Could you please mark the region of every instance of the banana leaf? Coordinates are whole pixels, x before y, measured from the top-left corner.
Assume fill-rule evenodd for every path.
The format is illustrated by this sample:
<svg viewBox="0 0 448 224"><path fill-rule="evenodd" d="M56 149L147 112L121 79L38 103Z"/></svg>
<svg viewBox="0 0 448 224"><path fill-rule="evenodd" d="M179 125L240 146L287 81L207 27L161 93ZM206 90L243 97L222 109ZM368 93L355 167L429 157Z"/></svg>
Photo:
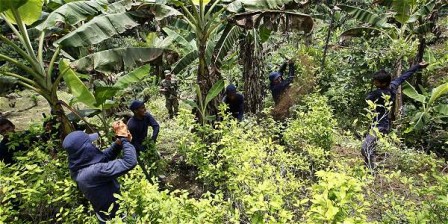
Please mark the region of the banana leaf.
<svg viewBox="0 0 448 224"><path fill-rule="evenodd" d="M44 22L35 27L37 29L41 31L53 28L59 23L64 23L73 26L94 16L101 14L104 9L104 5L101 4L96 1L78 1L74 2L71 2L61 6L54 11L50 13L50 14Z"/></svg>
<svg viewBox="0 0 448 224"><path fill-rule="evenodd" d="M76 73L76 72L72 70L69 66L69 61L66 59L64 59L60 61L59 66L59 70L61 71L65 71L65 72L62 76L66 84L70 90L72 95L75 97L75 101L78 102L84 103L86 105L91 108L97 108L96 104L96 100L94 96L79 78Z"/></svg>
<svg viewBox="0 0 448 224"><path fill-rule="evenodd" d="M141 81L144 77L148 75L150 71L150 65L145 65L138 68L124 76L120 77L114 85L115 87L124 88L134 83Z"/></svg>
<svg viewBox="0 0 448 224"><path fill-rule="evenodd" d="M27 25L30 25L37 21L41 16L43 4L43 0L0 0L0 12L4 12L5 16L7 20L15 24L17 24L12 12L11 9L17 9L23 23Z"/></svg>
<svg viewBox="0 0 448 224"><path fill-rule="evenodd" d="M62 38L55 42L55 44L58 44L64 47L86 47L92 45L97 44L115 35L121 34L127 30L140 25L127 13L119 13L115 14L102 15L97 16L90 21L73 31L66 35Z"/></svg>
<svg viewBox="0 0 448 224"><path fill-rule="evenodd" d="M116 48L112 49L103 51L88 55L71 63L72 67L79 71L85 71L89 72L94 70L107 73L108 72L120 71L124 70L129 71L136 67L149 62L153 62L160 59L163 53L163 49L153 48Z"/></svg>

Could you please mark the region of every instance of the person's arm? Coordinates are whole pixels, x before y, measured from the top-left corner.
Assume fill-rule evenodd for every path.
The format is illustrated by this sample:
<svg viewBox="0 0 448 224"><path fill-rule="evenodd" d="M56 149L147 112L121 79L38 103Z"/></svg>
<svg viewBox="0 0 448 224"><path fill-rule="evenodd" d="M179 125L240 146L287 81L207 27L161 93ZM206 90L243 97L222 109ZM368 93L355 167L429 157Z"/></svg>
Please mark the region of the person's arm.
<svg viewBox="0 0 448 224"><path fill-rule="evenodd" d="M225 95L222 99L222 103L227 103L227 96Z"/></svg>
<svg viewBox="0 0 448 224"><path fill-rule="evenodd" d="M393 90L397 89L401 84L416 72L420 69L426 67L427 64L423 64L421 63L413 66L412 67L397 78L393 80L390 84L390 88Z"/></svg>
<svg viewBox="0 0 448 224"><path fill-rule="evenodd" d="M287 62L284 62L280 67L279 72L282 76L284 72L285 71L287 66Z"/></svg>
<svg viewBox="0 0 448 224"><path fill-rule="evenodd" d="M153 117L153 116L148 113L147 115L149 120L149 123L153 130L152 138L151 138L155 143L156 141L158 136L159 130L160 127L158 123Z"/></svg>
<svg viewBox="0 0 448 224"><path fill-rule="evenodd" d="M117 159L110 161L106 163L97 163L95 168L97 172L98 177L109 178L115 178L124 174L133 168L137 165L137 158L136 151L133 145L125 138L120 138L123 148L123 156L121 159Z"/></svg>
<svg viewBox="0 0 448 224"><path fill-rule="evenodd" d="M123 146L117 143L118 140L117 140L108 148L103 151L103 153L107 158L108 160L112 160L116 158L120 152Z"/></svg>
<svg viewBox="0 0 448 224"><path fill-rule="evenodd" d="M239 103L238 110L238 114L237 119L238 121L242 121L244 114L244 96L241 96L241 99Z"/></svg>

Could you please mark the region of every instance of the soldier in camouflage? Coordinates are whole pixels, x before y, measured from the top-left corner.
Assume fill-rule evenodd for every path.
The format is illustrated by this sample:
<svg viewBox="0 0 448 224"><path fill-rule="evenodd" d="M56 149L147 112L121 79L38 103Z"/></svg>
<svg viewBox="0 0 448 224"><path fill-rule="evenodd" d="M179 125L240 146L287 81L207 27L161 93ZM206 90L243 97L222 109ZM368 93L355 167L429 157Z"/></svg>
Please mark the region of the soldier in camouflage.
<svg viewBox="0 0 448 224"><path fill-rule="evenodd" d="M172 75L170 71L169 70L165 70L165 79L161 81L160 86L160 92L164 94L165 95L166 103L166 109L167 107L169 113L169 117L172 118L178 114L178 109L179 105L178 100L178 85L176 80L172 79Z"/></svg>

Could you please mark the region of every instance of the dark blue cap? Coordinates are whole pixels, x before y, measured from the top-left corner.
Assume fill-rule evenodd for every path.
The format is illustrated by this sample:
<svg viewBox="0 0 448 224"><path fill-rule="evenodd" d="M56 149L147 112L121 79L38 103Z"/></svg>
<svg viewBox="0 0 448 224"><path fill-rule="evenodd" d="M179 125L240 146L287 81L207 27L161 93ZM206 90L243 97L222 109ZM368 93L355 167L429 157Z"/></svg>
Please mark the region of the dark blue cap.
<svg viewBox="0 0 448 224"><path fill-rule="evenodd" d="M144 105L144 102L138 100L134 100L130 105L129 108L132 112L133 111L139 108Z"/></svg>
<svg viewBox="0 0 448 224"><path fill-rule="evenodd" d="M231 84L229 84L226 88L226 93L235 93L236 92L236 88L235 85Z"/></svg>
<svg viewBox="0 0 448 224"><path fill-rule="evenodd" d="M282 75L278 72L272 72L271 74L270 72L269 78L270 82L272 82L276 79Z"/></svg>

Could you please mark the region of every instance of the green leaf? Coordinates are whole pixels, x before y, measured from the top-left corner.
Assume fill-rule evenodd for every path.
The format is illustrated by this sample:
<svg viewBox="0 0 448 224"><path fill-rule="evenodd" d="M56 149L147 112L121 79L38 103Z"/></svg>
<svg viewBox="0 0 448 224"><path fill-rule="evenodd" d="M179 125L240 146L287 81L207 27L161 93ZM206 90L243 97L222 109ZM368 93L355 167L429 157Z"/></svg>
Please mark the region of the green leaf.
<svg viewBox="0 0 448 224"><path fill-rule="evenodd" d="M1 5L3 5L5 1L6 5L5 9L11 6L19 6L18 11L19 14L23 23L27 25L30 25L37 21L40 17L42 12L43 2L43 0L29 0L25 1L19 0L17 2L19 3L10 3L11 1L15 1L17 0L2 0L0 4ZM9 10L5 12L5 14L6 18L11 22L15 24L18 24L17 23L14 18L13 14L11 10ZM12 7L14 8L8 8L11 9L17 9L17 7ZM1 10L2 12L1 7L3 6L0 6L0 12ZM21 3L25 2L25 4Z"/></svg>
<svg viewBox="0 0 448 224"><path fill-rule="evenodd" d="M435 105L434 110L440 114L448 116L448 104L440 104L436 106Z"/></svg>
<svg viewBox="0 0 448 224"><path fill-rule="evenodd" d="M408 83L407 83L406 87L403 89L403 93L407 96L415 100L424 104L426 101L426 97L423 95L419 94L413 86Z"/></svg>
<svg viewBox="0 0 448 224"><path fill-rule="evenodd" d="M447 83L440 85L432 90L431 96L428 102L428 105L432 105L435 101L443 95L447 93L448 93L448 81Z"/></svg>
<svg viewBox="0 0 448 224"><path fill-rule="evenodd" d="M173 73L175 74L179 74L181 71L185 69L195 61L198 59L198 51L192 51L186 55L178 61L175 65L173 69Z"/></svg>
<svg viewBox="0 0 448 224"><path fill-rule="evenodd" d="M171 40L179 44L188 51L197 50L197 46L194 44L192 44L186 40L183 36L180 35L176 32L168 28L163 28L163 31L167 33L168 37ZM164 43L163 46L168 47L167 42L169 42L164 40L163 43Z"/></svg>
<svg viewBox="0 0 448 224"><path fill-rule="evenodd" d="M222 60L224 60L225 56L230 52L230 50L234 48L242 32L241 28L228 24L224 30L221 34L220 38L216 44L215 47L214 51L215 57L216 57L214 62L213 63L217 65L221 64Z"/></svg>
<svg viewBox="0 0 448 224"><path fill-rule="evenodd" d="M161 57L163 53L163 49L151 48L116 48L114 49L107 50L88 55L71 63L71 65L77 70L80 71L94 71L107 72L120 71L124 70L128 71L134 68L143 64L157 60Z"/></svg>
<svg viewBox="0 0 448 224"><path fill-rule="evenodd" d="M16 9L27 3L30 0L0 0L0 12L4 12L11 9Z"/></svg>
<svg viewBox="0 0 448 224"><path fill-rule="evenodd" d="M196 102L192 100L184 99L183 101L189 105L193 108L199 108Z"/></svg>
<svg viewBox="0 0 448 224"><path fill-rule="evenodd" d="M41 30L45 30L50 29L56 26L56 24L60 22L73 26L94 16L99 15L104 10L103 5L95 1L79 1L75 2L71 2L63 5L52 12L50 14L45 21L36 27L36 29Z"/></svg>
<svg viewBox="0 0 448 224"><path fill-rule="evenodd" d="M205 99L204 105L207 106L209 102L219 94L224 88L224 82L223 80L219 80L212 86L207 94L206 98Z"/></svg>
<svg viewBox="0 0 448 224"><path fill-rule="evenodd" d="M280 10L284 9L286 4L294 4L294 2L297 6L301 3L296 3L298 1L290 0L236 0L231 3L227 6L227 10L234 13L263 10Z"/></svg>
<svg viewBox="0 0 448 224"><path fill-rule="evenodd" d="M59 70L62 71L66 71L62 76L66 84L75 98L77 102L81 102L88 106L88 107L95 108L96 100L94 96L85 85L78 77L76 74L76 72L72 70L69 66L69 61L65 59L60 61L59 66Z"/></svg>
<svg viewBox="0 0 448 224"><path fill-rule="evenodd" d="M103 86L99 86L101 87L96 87L95 90L94 97L95 95L96 102L95 106L98 107L99 107L108 100L112 98L117 92L121 90L122 89L117 87Z"/></svg>
<svg viewBox="0 0 448 224"><path fill-rule="evenodd" d="M146 4L146 6L149 6L149 11L154 15L156 20L160 21L170 17L182 16L183 14L176 9L172 7L166 5L158 4Z"/></svg>
<svg viewBox="0 0 448 224"><path fill-rule="evenodd" d="M115 14L110 14L101 16L97 16L90 21L76 29L54 43L58 44L64 47L86 47L92 45L97 44L115 35L121 34L127 30L135 27L139 25L128 13L119 13Z"/></svg>
<svg viewBox="0 0 448 224"><path fill-rule="evenodd" d="M387 18L384 16L380 16L369 11L359 8L351 6L345 5L337 5L340 9L346 12L350 15L354 17L355 19L365 23L369 23L370 25L382 28L388 28L392 27L391 25L387 23Z"/></svg>
<svg viewBox="0 0 448 224"><path fill-rule="evenodd" d="M148 75L150 71L150 66L149 64L140 67L121 77L118 80L115 84L114 86L117 87L121 88L125 88L131 84L141 81L144 77Z"/></svg>

